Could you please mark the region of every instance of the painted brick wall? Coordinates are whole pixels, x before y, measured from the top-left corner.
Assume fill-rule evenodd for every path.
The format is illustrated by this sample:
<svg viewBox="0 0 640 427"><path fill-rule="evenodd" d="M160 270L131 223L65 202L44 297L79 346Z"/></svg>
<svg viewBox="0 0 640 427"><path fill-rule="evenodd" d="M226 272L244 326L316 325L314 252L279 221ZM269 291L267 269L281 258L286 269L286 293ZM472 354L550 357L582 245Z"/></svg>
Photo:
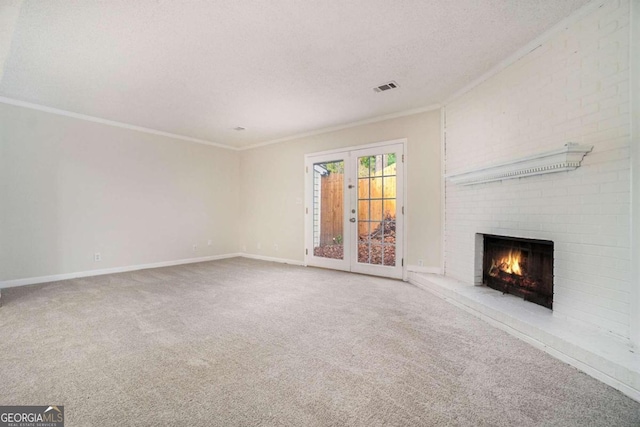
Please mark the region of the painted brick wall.
<svg viewBox="0 0 640 427"><path fill-rule="evenodd" d="M630 128L629 72L630 5L628 0L604 1L519 60L446 105L445 173L449 174L559 148L569 141L595 146L578 170L469 186L459 186L446 181L445 228L445 274L470 283L477 280L474 264L476 232L551 240L555 242L555 281L554 314L574 318L605 329L623 337L629 337L630 257Z"/></svg>

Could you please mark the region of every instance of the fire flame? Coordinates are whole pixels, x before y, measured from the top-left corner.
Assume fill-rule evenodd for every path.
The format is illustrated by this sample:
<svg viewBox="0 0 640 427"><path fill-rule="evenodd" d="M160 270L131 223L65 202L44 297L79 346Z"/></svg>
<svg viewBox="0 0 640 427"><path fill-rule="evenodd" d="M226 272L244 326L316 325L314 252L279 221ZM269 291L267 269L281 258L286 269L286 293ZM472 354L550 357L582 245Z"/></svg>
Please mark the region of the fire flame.
<svg viewBox="0 0 640 427"><path fill-rule="evenodd" d="M492 260L493 267L495 267L500 270L504 272L509 274L513 274L521 276L523 275L520 265L521 257L521 251L517 249L512 249L504 256L496 262L495 260Z"/></svg>

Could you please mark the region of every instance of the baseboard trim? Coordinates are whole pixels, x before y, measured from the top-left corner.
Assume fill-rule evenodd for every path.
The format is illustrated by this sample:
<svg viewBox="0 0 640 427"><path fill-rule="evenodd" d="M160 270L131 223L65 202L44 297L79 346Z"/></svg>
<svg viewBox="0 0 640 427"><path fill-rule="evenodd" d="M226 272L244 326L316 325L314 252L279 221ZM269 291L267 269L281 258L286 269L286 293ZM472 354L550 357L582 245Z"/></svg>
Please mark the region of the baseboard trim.
<svg viewBox="0 0 640 427"><path fill-rule="evenodd" d="M153 263L135 265L103 269L52 275L27 278L3 281L0 281L0 289L21 286L72 279L133 271L147 269L180 265L224 259L243 256L243 254L237 253L225 254L202 257L176 260Z"/></svg>
<svg viewBox="0 0 640 427"><path fill-rule="evenodd" d="M441 268L439 267L429 266L425 266L407 265L407 272L423 273L436 274L440 275L441 273Z"/></svg>
<svg viewBox="0 0 640 427"><path fill-rule="evenodd" d="M266 256L246 253L237 254L238 256L246 258L267 261L288 264L301 266L305 265L303 261L273 257Z"/></svg>

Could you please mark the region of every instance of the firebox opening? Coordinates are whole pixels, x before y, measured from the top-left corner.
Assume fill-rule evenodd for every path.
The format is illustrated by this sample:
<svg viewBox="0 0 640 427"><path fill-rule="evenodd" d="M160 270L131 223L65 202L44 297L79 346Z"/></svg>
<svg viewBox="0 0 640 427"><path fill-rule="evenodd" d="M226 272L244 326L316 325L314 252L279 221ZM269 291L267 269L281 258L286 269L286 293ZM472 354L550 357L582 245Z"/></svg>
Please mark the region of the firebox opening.
<svg viewBox="0 0 640 427"><path fill-rule="evenodd" d="M489 287L500 291L522 297L527 300L551 309L553 301L553 242L549 241L490 235L484 235L483 254L483 283Z"/></svg>

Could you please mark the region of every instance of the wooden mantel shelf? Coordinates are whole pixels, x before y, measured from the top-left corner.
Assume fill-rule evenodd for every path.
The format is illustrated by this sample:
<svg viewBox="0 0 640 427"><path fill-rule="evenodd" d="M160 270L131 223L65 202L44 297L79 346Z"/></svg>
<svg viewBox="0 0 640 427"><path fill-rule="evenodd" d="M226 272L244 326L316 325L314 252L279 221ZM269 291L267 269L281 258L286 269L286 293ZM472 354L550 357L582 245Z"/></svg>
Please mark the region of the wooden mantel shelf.
<svg viewBox="0 0 640 427"><path fill-rule="evenodd" d="M592 150L593 146L582 145L575 143L567 143L560 149L545 152L494 165L474 169L458 173L445 175L445 178L451 182L460 185L469 185L550 173L574 170L580 166L584 156Z"/></svg>

